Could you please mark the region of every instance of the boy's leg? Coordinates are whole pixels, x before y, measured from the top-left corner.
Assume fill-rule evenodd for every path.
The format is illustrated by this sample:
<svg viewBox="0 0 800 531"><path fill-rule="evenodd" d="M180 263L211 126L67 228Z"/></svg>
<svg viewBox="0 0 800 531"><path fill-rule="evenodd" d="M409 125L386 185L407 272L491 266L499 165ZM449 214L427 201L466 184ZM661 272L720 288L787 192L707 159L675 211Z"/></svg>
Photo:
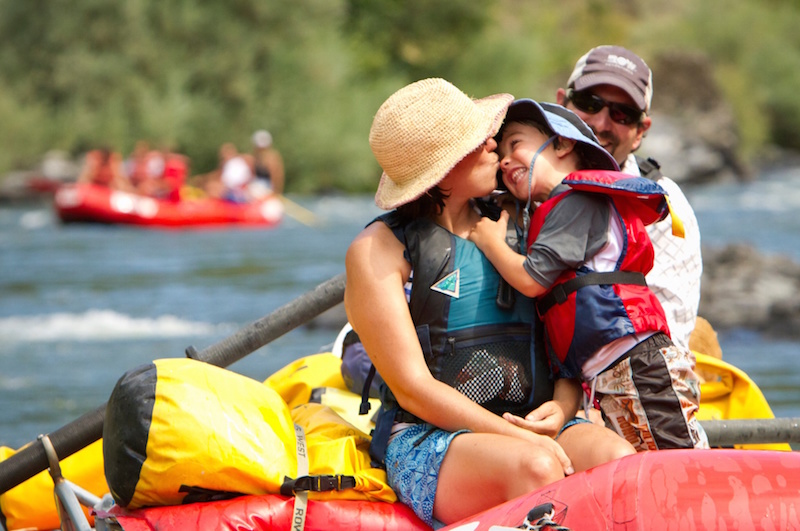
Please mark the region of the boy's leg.
<svg viewBox="0 0 800 531"><path fill-rule="evenodd" d="M604 413L614 428L640 451L673 448L709 448L707 438L695 415L699 405L699 382L694 370L695 360L690 351L674 346L665 334L656 334L633 348L628 357L597 376L596 390Z"/></svg>

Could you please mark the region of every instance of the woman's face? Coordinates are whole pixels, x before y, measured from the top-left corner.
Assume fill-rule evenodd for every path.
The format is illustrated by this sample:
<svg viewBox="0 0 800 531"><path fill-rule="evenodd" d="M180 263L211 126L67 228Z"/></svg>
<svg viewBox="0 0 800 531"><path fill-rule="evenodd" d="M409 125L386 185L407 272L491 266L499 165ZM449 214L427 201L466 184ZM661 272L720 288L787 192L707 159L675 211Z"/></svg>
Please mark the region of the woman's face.
<svg viewBox="0 0 800 531"><path fill-rule="evenodd" d="M544 154L550 147L544 150L537 158L529 187L529 180L528 176L531 161L539 148L548 140L549 136L533 126L517 122L512 122L506 126L498 148L503 181L511 193L520 200L527 200L529 195L533 199L539 201L546 199L548 191L543 190L541 176L537 179L537 175L542 176L545 169L549 165Z"/></svg>
<svg viewBox="0 0 800 531"><path fill-rule="evenodd" d="M451 197L455 194L467 198L483 197L491 193L496 188L496 175L499 163L499 159L496 152L497 144L493 138L489 138L480 146L459 162L442 181L440 186L447 191Z"/></svg>

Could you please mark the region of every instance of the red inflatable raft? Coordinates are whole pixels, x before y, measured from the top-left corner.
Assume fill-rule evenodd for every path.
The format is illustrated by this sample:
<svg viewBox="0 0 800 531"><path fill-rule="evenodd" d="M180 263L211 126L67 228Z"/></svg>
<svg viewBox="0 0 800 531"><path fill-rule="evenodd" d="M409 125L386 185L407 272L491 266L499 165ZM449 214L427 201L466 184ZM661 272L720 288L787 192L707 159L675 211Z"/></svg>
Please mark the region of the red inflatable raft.
<svg viewBox="0 0 800 531"><path fill-rule="evenodd" d="M616 530L707 529L711 530L754 529L800 529L800 452L713 449L709 450L670 450L640 453L575 475L447 527L448 531L499 531L509 529L548 529L548 523L554 529L587 530ZM238 497L228 500L126 511L118 506L96 516L102 522L115 522L125 531L141 531L197 529L276 530L294 529L292 498L276 495ZM312 501L308 505L304 530L309 531L336 529L381 530L429 530L404 504L360 501ZM523 527L529 514L531 527ZM481 488L477 484L464 488Z"/></svg>
<svg viewBox="0 0 800 531"><path fill-rule="evenodd" d="M551 529L592 530L775 530L800 529L800 454L793 452L715 449L711 450L667 450L639 453L570 477L445 528L450 531L474 531L516 528L524 523L528 514L535 508L539 509L530 519L531 529L547 529L547 521L559 526Z"/></svg>
<svg viewBox="0 0 800 531"><path fill-rule="evenodd" d="M82 222L176 228L187 227L206 227L234 225L248 227L268 227L276 225L282 220L284 209L279 197L274 196L248 203L236 203L209 198L168 201L111 189L106 187L88 184L71 184L62 186L55 192L54 205L59 218L63 223Z"/></svg>
<svg viewBox="0 0 800 531"><path fill-rule="evenodd" d="M318 501L309 500L303 528L295 522L294 499L279 495L263 495L259 496L243 496L229 500L186 504L179 506L156 507L129 511L116 507L107 512L102 512L95 517L102 522L115 522L124 531L173 531L194 529L201 530L301 530L309 531L320 530L401 531L430 531L430 527L420 520L409 507L399 503L339 500Z"/></svg>

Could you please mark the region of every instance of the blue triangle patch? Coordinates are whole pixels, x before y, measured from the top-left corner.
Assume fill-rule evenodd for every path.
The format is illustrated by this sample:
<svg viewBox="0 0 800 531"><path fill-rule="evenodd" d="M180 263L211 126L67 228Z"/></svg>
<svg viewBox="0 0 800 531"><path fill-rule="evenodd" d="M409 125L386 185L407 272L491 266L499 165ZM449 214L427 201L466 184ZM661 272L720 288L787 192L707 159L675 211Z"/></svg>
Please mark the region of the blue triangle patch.
<svg viewBox="0 0 800 531"><path fill-rule="evenodd" d="M459 298L460 292L460 270L457 269L434 284L430 289L455 298Z"/></svg>

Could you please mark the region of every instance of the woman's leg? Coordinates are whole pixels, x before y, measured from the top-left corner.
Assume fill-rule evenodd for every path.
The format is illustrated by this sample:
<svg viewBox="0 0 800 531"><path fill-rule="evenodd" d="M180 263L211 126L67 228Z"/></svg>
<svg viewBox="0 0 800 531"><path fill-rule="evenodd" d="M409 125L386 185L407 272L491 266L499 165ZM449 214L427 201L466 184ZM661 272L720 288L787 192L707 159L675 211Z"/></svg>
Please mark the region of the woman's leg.
<svg viewBox="0 0 800 531"><path fill-rule="evenodd" d="M560 433L556 440L562 447L571 461L576 472L580 472L625 456L635 454L636 450L631 444L611 429L588 422L582 422L569 427Z"/></svg>
<svg viewBox="0 0 800 531"><path fill-rule="evenodd" d="M463 433L452 440L440 468L434 504L434 517L441 522L452 523L563 478L563 470L558 460L547 452L520 439L494 434Z"/></svg>

